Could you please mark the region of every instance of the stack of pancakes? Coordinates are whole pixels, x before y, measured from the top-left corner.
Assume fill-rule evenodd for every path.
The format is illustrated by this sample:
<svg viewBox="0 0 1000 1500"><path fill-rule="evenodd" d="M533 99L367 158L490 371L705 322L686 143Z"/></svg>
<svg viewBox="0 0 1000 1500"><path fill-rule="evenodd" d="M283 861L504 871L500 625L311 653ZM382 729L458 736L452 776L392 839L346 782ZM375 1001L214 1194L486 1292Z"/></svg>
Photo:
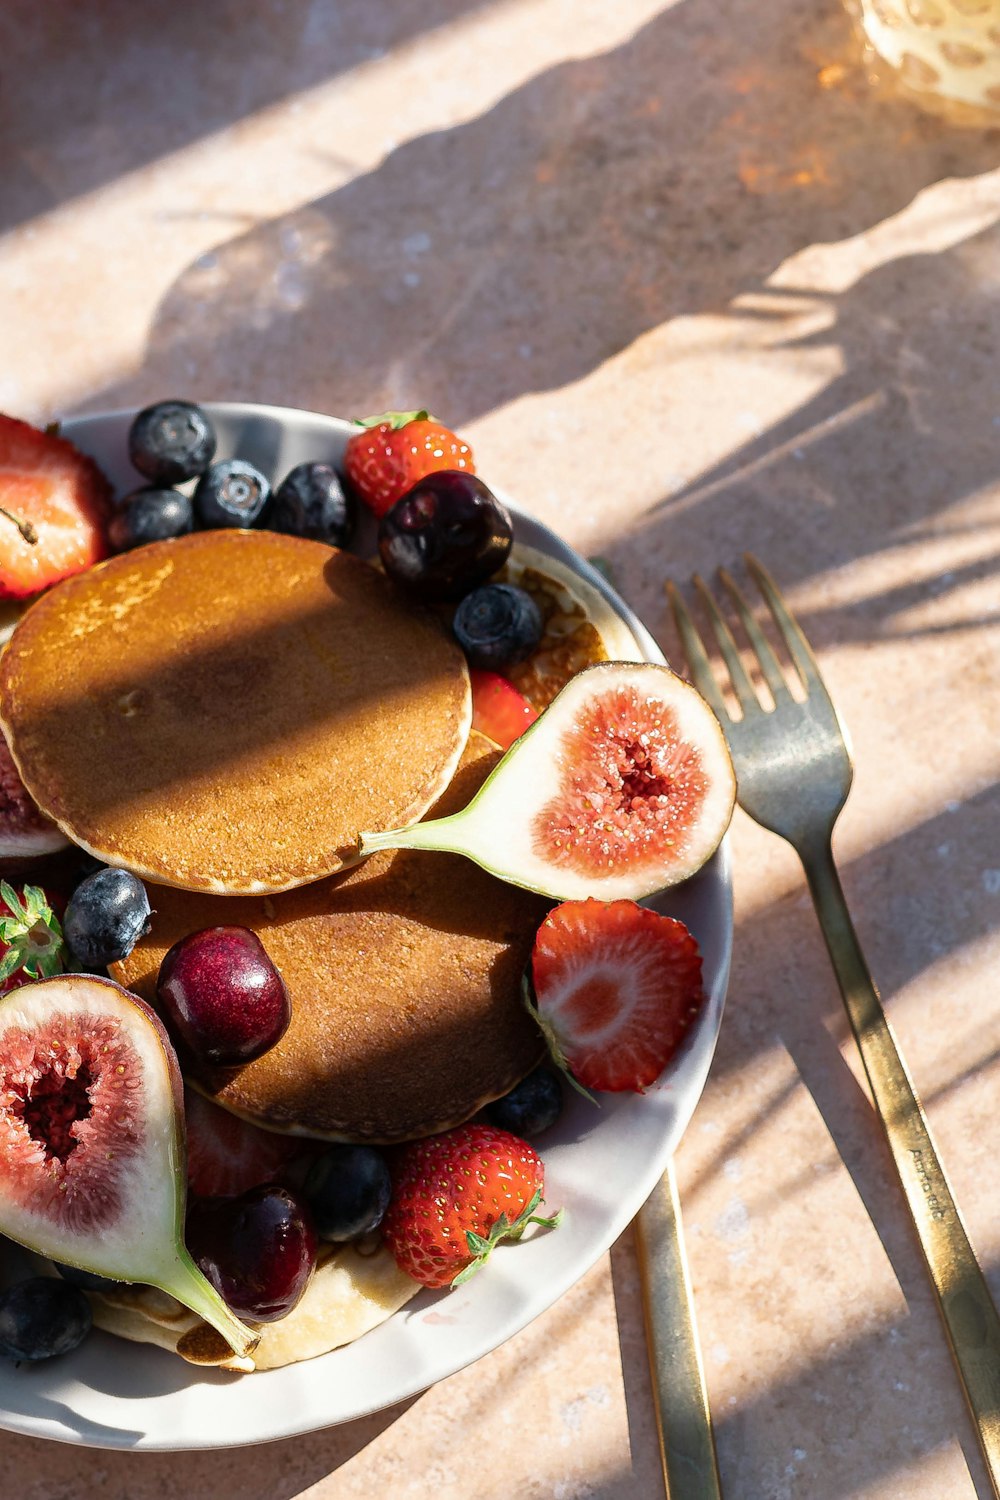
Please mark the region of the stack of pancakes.
<svg viewBox="0 0 1000 1500"><path fill-rule="evenodd" d="M510 1088L539 1059L541 1039L519 1003L520 981L545 904L454 856L399 851L357 864L356 835L464 807L496 761L490 742L470 733L471 697L464 656L435 615L407 602L377 570L352 555L299 538L266 532L213 531L143 547L67 580L30 608L0 660L0 719L18 769L34 799L77 845L146 879L154 912L151 931L113 972L121 983L152 1001L160 960L176 939L201 928L234 923L257 931L290 990L293 1022L278 1046L241 1070L193 1076L220 1104L267 1128L326 1138L386 1142L428 1134L458 1123Z"/></svg>
<svg viewBox="0 0 1000 1500"><path fill-rule="evenodd" d="M529 1072L545 1049L520 1000L521 979L546 903L454 856L402 850L358 862L356 835L464 807L495 763L499 752L471 728L471 694L464 656L436 615L408 602L370 564L321 544L268 532L214 531L145 546L65 581L30 607L0 658L0 724L27 791L76 845L145 879L154 913L150 931L112 973L123 984L151 1001L163 953L187 932L229 923L257 931L290 990L293 1022L279 1044L247 1067L221 1072L187 1069L193 1083L223 1106L267 1129L335 1140L393 1142L437 1132L467 1119ZM346 1250L340 1258L338 1303L345 1285L367 1296L364 1319L341 1318L318 1341L326 1349L379 1320L416 1289L408 1279L371 1261L363 1281ZM189 1354L202 1335L145 1306L140 1290L123 1288L97 1321L133 1337L153 1338ZM318 1352L292 1338L275 1363ZM369 1296L371 1277L395 1277L390 1293ZM332 1270L316 1281L331 1297Z"/></svg>

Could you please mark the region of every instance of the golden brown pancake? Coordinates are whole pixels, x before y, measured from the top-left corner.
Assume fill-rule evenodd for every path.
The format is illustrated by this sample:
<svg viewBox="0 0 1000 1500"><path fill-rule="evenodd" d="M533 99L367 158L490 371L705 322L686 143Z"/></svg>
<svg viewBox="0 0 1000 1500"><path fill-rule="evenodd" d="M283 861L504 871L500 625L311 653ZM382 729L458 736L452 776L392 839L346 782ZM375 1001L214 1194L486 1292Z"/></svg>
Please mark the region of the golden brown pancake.
<svg viewBox="0 0 1000 1500"><path fill-rule="evenodd" d="M355 1141L392 1141L434 1133L466 1120L483 1104L507 1091L539 1061L543 1051L540 1035L521 1003L519 989L537 928L551 903L500 881L459 856L422 851L376 853L362 865L320 883L272 897L226 898L152 889L153 927L128 958L112 968L120 983L152 1001L159 964L168 948L186 933L214 925L244 925L256 931L289 988L293 1020L281 1041L260 1059L229 1074L206 1074L196 1081L221 1105L268 1128ZM463 808L496 763L499 751L473 732L458 772L433 812L438 817Z"/></svg>
<svg viewBox="0 0 1000 1500"><path fill-rule="evenodd" d="M36 802L77 845L160 884L232 894L284 890L318 879L353 861L358 830L398 827L421 816L451 779L471 723L471 696L463 654L436 618L402 598L385 577L359 558L315 542L275 533L219 530L154 544L109 560L49 591L27 612L0 659L0 720L21 776Z"/></svg>

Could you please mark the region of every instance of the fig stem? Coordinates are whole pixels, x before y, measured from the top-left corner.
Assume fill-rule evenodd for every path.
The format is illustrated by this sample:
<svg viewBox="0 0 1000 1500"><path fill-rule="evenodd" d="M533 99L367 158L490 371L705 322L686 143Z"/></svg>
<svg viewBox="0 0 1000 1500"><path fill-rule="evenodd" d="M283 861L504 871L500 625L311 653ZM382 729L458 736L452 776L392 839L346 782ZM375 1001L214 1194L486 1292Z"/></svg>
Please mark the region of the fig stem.
<svg viewBox="0 0 1000 1500"><path fill-rule="evenodd" d="M34 546L38 541L38 534L36 529L30 522L19 517L0 505L0 515L13 523L26 543Z"/></svg>
<svg viewBox="0 0 1000 1500"><path fill-rule="evenodd" d="M380 850L403 848L412 849L429 849L460 853L466 853L463 840L449 838L448 827L458 822L458 817L452 816L418 823L406 828L372 833L365 832L358 835L358 853L364 857Z"/></svg>
<svg viewBox="0 0 1000 1500"><path fill-rule="evenodd" d="M259 1342L260 1335L239 1320L201 1271L183 1246L178 1246L176 1253L176 1265L172 1273L158 1279L157 1284L217 1330L240 1358L249 1355Z"/></svg>

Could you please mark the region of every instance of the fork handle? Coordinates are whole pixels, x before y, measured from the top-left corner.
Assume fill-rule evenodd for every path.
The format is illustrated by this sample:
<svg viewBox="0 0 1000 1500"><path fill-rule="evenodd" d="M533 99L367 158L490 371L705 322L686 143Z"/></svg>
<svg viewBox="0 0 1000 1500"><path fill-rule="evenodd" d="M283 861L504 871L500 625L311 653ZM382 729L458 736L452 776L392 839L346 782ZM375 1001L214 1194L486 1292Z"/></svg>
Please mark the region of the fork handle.
<svg viewBox="0 0 1000 1500"><path fill-rule="evenodd" d="M798 848L820 923L867 1076L874 1104L881 1119L933 1284L952 1353L975 1424L995 1494L1000 1498L1000 1320L931 1137L929 1127L859 945L827 838L821 846Z"/></svg>

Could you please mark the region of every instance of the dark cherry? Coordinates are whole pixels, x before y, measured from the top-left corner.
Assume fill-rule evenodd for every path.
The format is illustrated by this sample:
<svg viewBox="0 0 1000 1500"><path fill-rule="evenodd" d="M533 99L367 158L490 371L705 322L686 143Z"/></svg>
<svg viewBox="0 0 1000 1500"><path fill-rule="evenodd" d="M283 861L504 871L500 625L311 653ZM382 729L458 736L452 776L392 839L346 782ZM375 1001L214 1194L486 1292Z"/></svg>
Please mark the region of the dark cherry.
<svg viewBox="0 0 1000 1500"><path fill-rule="evenodd" d="M479 478L462 471L443 470L426 476L395 504L379 521L378 542L380 556L387 574L414 596L428 600L457 600L497 571L504 564L512 545L513 527L509 513Z"/></svg>
<svg viewBox="0 0 1000 1500"><path fill-rule="evenodd" d="M257 1322L269 1322L285 1317L301 1298L315 1269L318 1238L307 1204L287 1188L271 1184L259 1186L238 1197L191 1199L186 1222L186 1243L189 1251L208 1279L237 1316Z"/></svg>
<svg viewBox="0 0 1000 1500"><path fill-rule="evenodd" d="M223 926L196 931L179 940L165 955L158 974L157 994L168 1023L196 1060L211 1066L240 1066L262 1055L278 1042L292 1019L288 991L258 936L247 927Z"/></svg>

